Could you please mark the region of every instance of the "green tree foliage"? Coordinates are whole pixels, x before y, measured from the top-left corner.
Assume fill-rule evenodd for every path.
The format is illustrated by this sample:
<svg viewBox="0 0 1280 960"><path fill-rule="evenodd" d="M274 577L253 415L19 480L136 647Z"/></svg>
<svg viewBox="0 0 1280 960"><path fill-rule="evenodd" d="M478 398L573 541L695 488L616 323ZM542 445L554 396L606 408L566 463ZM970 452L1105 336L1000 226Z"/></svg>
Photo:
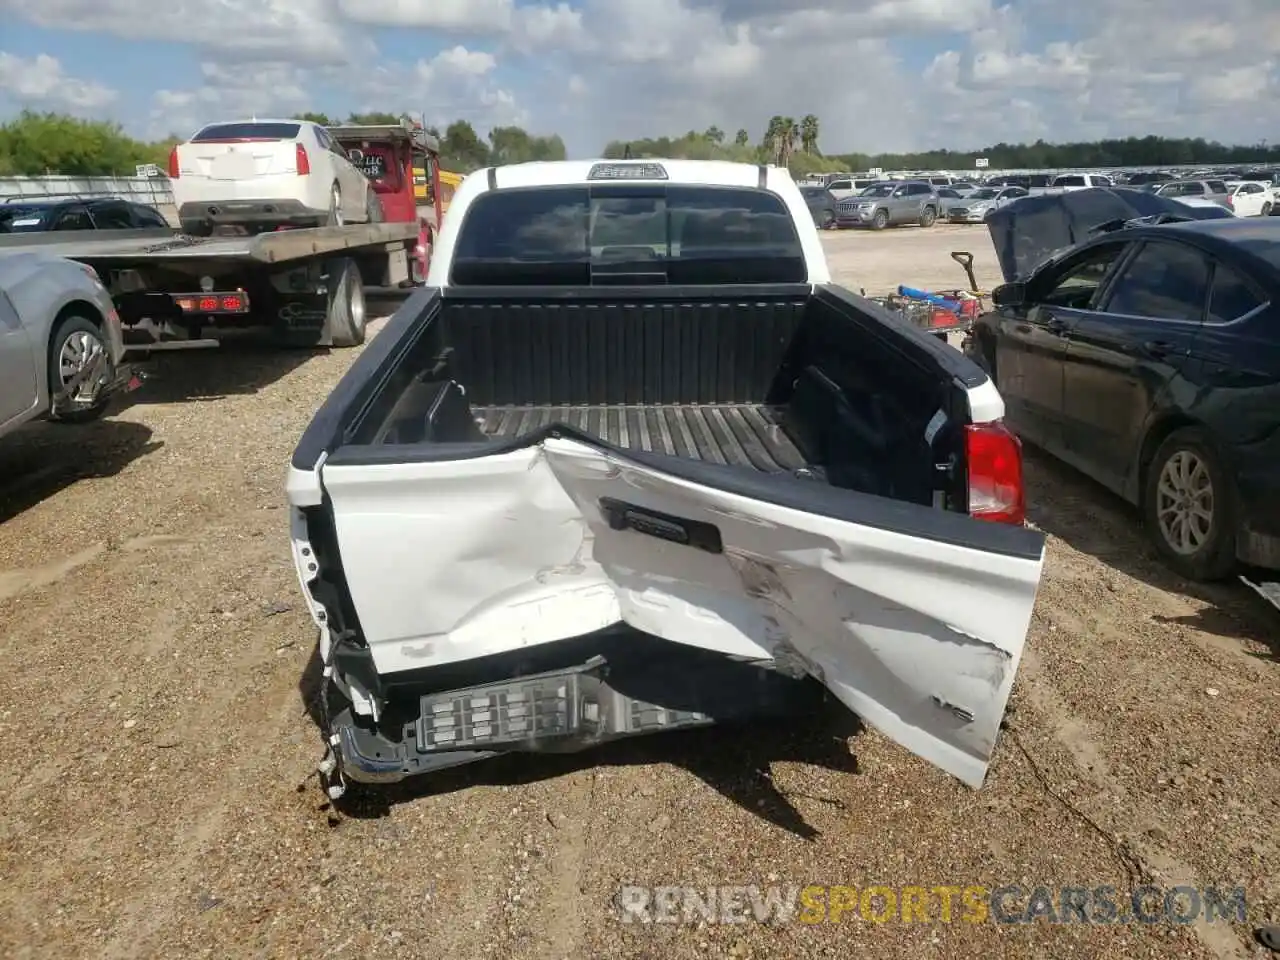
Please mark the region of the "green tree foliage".
<svg viewBox="0 0 1280 960"><path fill-rule="evenodd" d="M567 156L565 145L558 135L544 137L531 134L519 127L495 127L489 134L490 147L487 164L507 164L534 161L547 161L564 160Z"/></svg>
<svg viewBox="0 0 1280 960"><path fill-rule="evenodd" d="M0 173L34 175L56 174L79 176L106 175L133 175L138 164L151 163L163 164L167 157L168 143L146 144L129 138L118 125L51 113L24 112L14 119L0 126Z"/></svg>

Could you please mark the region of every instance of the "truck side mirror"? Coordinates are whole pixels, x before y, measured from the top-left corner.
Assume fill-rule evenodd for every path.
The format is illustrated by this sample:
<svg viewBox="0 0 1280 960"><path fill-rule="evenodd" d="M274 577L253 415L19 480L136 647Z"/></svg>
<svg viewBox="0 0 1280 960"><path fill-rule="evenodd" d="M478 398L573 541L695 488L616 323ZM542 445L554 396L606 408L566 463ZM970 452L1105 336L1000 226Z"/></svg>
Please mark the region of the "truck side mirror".
<svg viewBox="0 0 1280 960"><path fill-rule="evenodd" d="M992 292L992 301L994 305L1001 307L1015 307L1023 305L1026 299L1026 286L1024 282L1016 281L997 286Z"/></svg>

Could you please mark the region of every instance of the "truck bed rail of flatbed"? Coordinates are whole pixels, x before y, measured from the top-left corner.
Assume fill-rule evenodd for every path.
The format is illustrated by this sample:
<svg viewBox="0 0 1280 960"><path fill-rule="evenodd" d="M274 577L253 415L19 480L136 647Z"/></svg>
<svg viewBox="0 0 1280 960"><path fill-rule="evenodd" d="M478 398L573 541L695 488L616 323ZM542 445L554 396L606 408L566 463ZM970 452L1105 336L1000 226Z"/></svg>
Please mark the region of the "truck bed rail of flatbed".
<svg viewBox="0 0 1280 960"><path fill-rule="evenodd" d="M417 240L418 223L379 223L296 229L264 233L254 236L227 236L193 237L174 230L103 230L55 232L0 236L0 254L34 249L75 260L123 264L144 261L234 259L266 263L279 263L348 250Z"/></svg>

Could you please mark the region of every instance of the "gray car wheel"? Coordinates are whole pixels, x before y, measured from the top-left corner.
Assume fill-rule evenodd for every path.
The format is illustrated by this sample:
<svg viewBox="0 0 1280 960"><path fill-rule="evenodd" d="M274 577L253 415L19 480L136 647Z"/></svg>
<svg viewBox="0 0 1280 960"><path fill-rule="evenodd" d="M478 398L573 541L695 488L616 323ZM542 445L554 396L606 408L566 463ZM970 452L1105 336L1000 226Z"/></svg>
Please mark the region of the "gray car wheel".
<svg viewBox="0 0 1280 960"><path fill-rule="evenodd" d="M59 422L78 423L96 420L104 413L110 397L103 395L104 388L110 385L114 370L101 328L86 317L70 315L59 322L50 340L48 381L50 397L50 418Z"/></svg>

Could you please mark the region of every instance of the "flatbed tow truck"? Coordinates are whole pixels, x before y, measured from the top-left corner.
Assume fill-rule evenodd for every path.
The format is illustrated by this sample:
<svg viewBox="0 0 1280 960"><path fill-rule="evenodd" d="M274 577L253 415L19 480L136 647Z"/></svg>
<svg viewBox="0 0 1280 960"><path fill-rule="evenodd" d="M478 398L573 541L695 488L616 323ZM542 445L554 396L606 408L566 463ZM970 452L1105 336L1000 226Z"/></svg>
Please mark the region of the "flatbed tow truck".
<svg viewBox="0 0 1280 960"><path fill-rule="evenodd" d="M365 341L366 290L402 291L415 285L408 266L421 240L417 222L383 222L282 230L251 235L195 237L166 229L49 232L0 237L0 254L38 249L92 266L112 294L123 325L127 349L134 353L218 346L224 339L252 331L264 332L282 346L350 347Z"/></svg>

